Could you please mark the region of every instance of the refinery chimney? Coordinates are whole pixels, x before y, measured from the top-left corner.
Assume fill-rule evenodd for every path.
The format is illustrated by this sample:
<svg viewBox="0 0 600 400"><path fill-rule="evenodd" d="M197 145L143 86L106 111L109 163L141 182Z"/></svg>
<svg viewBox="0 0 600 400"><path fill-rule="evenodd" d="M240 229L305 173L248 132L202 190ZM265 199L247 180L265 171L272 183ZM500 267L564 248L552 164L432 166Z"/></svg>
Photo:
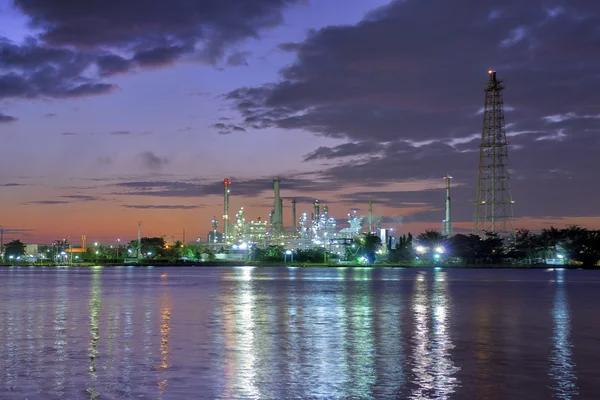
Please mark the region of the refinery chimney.
<svg viewBox="0 0 600 400"><path fill-rule="evenodd" d="M296 212L296 200L294 197L292 200L292 221L293 235L295 236L297 235L297 231Z"/></svg>
<svg viewBox="0 0 600 400"><path fill-rule="evenodd" d="M368 216L369 226L369 233L372 234L373 232L373 222L372 203L372 199L370 199L369 202L369 208L368 212L369 212Z"/></svg>
<svg viewBox="0 0 600 400"><path fill-rule="evenodd" d="M313 220L318 222L320 219L320 205L319 200L315 200L314 203L314 216Z"/></svg>
<svg viewBox="0 0 600 400"><path fill-rule="evenodd" d="M450 186L450 182L452 178L448 173L444 178L446 181L446 191L445 214L445 219L443 225L443 230L442 234L448 237L452 236L453 231L452 227L451 216L451 205Z"/></svg>
<svg viewBox="0 0 600 400"><path fill-rule="evenodd" d="M223 241L226 245L227 243L229 232L229 200L230 188L231 182L229 178L225 178L223 182L224 186L224 211L223 218L224 222L223 235Z"/></svg>
<svg viewBox="0 0 600 400"><path fill-rule="evenodd" d="M282 202L280 196L280 179L277 175L273 180L274 196L274 214L272 219L273 225L272 225L274 233L281 234L282 232L282 228L283 224L282 217Z"/></svg>

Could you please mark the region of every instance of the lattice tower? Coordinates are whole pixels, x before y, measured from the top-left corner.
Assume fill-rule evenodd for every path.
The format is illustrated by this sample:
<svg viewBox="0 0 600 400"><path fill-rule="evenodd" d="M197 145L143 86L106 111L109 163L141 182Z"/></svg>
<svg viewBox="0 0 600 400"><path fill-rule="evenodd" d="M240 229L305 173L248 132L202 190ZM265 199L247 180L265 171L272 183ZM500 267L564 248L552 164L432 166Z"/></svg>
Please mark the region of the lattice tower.
<svg viewBox="0 0 600 400"><path fill-rule="evenodd" d="M510 176L508 166L507 142L506 135L502 92L504 88L501 81L497 79L495 71L489 71L489 79L485 92L484 113L477 187L477 193L474 208L474 216L473 233L480 235L487 233L494 233L500 236L514 236L513 211L513 201L510 189Z"/></svg>

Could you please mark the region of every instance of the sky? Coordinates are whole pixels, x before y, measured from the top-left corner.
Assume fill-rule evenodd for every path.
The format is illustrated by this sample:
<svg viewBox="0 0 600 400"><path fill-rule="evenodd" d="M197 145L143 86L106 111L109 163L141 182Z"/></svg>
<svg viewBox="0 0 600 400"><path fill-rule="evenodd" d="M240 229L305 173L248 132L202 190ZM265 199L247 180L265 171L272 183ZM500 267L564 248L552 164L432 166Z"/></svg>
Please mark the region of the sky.
<svg viewBox="0 0 600 400"><path fill-rule="evenodd" d="M472 228L484 92L490 68L504 81L509 162L516 227L534 230L572 225L600 228L600 187L595 160L600 147L600 6L596 0L398 0L194 0L0 0L0 186L1 198L0 221L5 238L40 243L66 238L77 244L84 233L90 241L108 243L136 238L139 220L143 235L182 239L205 238L213 218L223 219L223 178L231 178L230 215L243 206L247 219L267 218L273 204L272 177L280 175L285 225L291 225L291 198L296 197L298 213L310 212L313 199L328 205L330 214L341 220L353 209L366 216L369 198L382 225L401 233L438 229L444 216L444 175L452 174L453 221L458 232Z"/></svg>

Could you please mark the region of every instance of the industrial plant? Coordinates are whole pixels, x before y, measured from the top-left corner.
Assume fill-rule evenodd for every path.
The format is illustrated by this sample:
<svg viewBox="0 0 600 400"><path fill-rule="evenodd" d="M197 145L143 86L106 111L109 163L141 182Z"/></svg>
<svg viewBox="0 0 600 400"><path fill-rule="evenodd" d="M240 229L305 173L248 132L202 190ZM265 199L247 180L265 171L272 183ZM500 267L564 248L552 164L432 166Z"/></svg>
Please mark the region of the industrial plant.
<svg viewBox="0 0 600 400"><path fill-rule="evenodd" d="M391 248L395 239L390 236L390 230L381 227L381 220L373 220L373 201L369 201L367 216L360 216L355 209L347 214L347 227L337 229L338 219L329 213L328 207L315 198L311 212L304 211L297 215L296 199L292 198L289 203L293 218L287 226L284 222L283 216L284 203L280 191L281 179L277 175L273 180L274 203L267 221L259 218L247 222L243 206L232 217L230 207L230 199L232 182L229 178L223 179L224 195L224 207L222 221L222 231L219 231L219 220L215 217L212 222L212 230L208 233L207 242L212 248L246 249L252 246L262 247L272 245L278 245L293 249L306 249L314 247L321 247L332 253L339 253L357 237L367 232L379 236L382 242L388 245L382 249ZM504 88L501 80L497 80L496 71L490 70L487 84L484 90L485 95L476 198L474 206L473 233L479 235L490 233L508 237L514 234L512 207L514 203L511 196L507 149L508 144L505 128L502 92ZM451 237L453 232L451 205L451 175L447 174L444 178L446 183L445 216L441 224L441 234L446 237Z"/></svg>

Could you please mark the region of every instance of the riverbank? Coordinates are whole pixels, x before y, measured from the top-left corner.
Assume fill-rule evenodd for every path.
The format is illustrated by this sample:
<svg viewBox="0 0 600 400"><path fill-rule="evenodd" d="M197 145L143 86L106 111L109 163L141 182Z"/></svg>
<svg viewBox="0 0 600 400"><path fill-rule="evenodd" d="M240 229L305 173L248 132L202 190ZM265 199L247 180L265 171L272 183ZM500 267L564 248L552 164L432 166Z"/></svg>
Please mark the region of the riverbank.
<svg viewBox="0 0 600 400"><path fill-rule="evenodd" d="M519 264L441 264L437 265L415 264L396 264L378 263L370 265L360 264L320 263L294 263L268 262L262 262L216 261L194 262L173 262L155 261L151 263L137 263L133 264L115 263L83 263L65 264L37 263L33 265L29 264L0 264L0 267L108 267L137 267L141 268L156 267L237 267L243 266L266 267L328 268L436 268L449 268L472 269L484 268L503 269L547 269L552 268L575 269L599 269L597 268L586 268L580 265L558 265L536 264L527 265Z"/></svg>

